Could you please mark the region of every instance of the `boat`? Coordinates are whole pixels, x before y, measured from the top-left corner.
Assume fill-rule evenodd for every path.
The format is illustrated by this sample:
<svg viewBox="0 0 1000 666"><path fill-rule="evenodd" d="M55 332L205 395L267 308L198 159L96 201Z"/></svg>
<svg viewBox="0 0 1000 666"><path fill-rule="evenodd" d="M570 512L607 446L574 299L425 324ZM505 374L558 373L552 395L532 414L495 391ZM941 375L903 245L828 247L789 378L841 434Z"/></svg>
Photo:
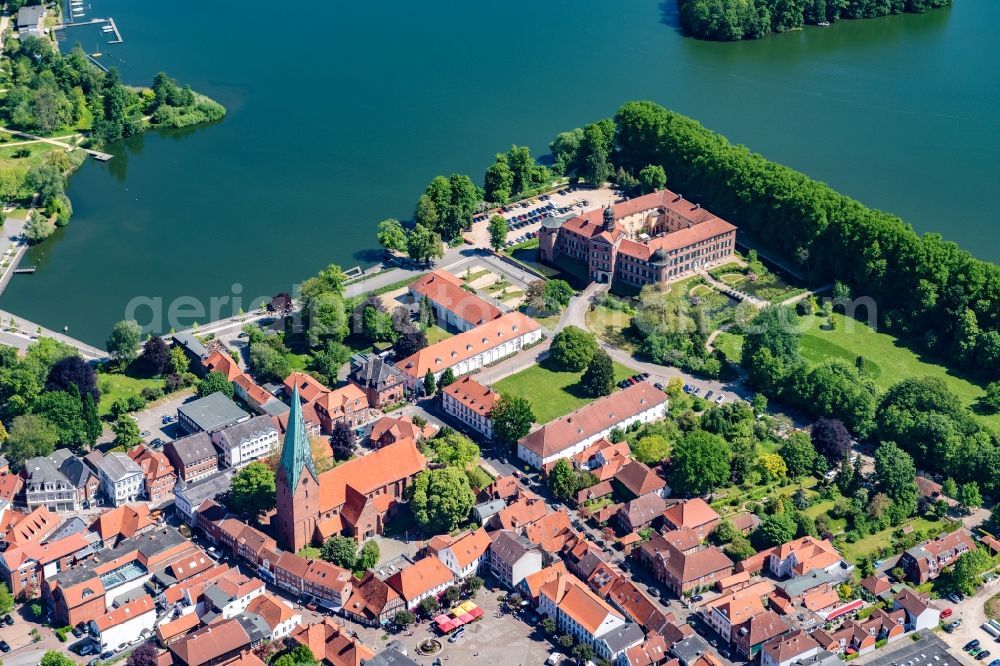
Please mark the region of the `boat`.
<svg viewBox="0 0 1000 666"><path fill-rule="evenodd" d="M823 27L827 27L831 25L829 21L822 21L817 23L817 26Z"/></svg>

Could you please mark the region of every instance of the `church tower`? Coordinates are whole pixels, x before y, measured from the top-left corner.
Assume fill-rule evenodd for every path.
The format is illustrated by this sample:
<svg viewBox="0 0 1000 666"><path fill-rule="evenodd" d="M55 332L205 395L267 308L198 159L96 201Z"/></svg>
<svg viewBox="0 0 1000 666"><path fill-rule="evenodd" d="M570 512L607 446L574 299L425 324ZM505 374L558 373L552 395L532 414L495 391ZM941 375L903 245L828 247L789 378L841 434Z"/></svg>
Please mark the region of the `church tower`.
<svg viewBox="0 0 1000 666"><path fill-rule="evenodd" d="M276 476L276 535L280 544L293 552L311 543L319 513L320 495L318 476L313 461L297 387L296 385L291 400L291 409Z"/></svg>

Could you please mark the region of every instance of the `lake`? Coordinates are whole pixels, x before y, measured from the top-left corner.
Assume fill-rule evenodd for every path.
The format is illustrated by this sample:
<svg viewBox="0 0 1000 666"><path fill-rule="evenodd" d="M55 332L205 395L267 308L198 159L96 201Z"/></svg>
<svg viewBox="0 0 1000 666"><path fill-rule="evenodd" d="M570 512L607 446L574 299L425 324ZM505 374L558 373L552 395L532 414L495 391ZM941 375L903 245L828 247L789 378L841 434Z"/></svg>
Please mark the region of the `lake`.
<svg viewBox="0 0 1000 666"><path fill-rule="evenodd" d="M1000 261L992 192L1000 169L1000 4L992 0L957 0L953 9L815 27L754 42L712 43L683 38L677 30L674 0L512 0L480 3L434 2L324 3L284 6L253 0L236 3L145 0L93 0L93 16L113 16L126 42L101 47L94 31L84 35L86 50L102 50L101 62L119 67L126 82L146 85L160 69L227 105L230 116L212 127L149 133L108 147L117 156L107 165L88 160L68 186L76 212L70 225L30 252L23 265L38 265L36 274L17 276L0 300L2 308L101 346L113 323L132 313L144 324L151 321L150 306L136 309L137 297L166 317L167 307L237 296L244 302L285 290L332 261L348 267L373 261L374 225L384 217L408 218L424 185L438 173L469 172L477 182L494 154L517 142L542 154L555 133L610 115L627 99L652 99L867 203L899 214L920 231L938 231L984 259ZM211 312L188 317L204 323Z"/></svg>

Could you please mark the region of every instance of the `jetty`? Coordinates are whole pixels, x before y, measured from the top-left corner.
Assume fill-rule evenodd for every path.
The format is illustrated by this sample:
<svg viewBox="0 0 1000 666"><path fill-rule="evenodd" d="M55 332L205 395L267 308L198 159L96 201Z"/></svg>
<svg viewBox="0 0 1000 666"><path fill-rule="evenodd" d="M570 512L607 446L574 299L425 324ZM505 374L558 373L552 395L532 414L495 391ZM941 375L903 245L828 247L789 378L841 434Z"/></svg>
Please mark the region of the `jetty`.
<svg viewBox="0 0 1000 666"><path fill-rule="evenodd" d="M113 155L99 151L94 150L72 145L55 139L51 139L16 130L0 127L0 132L2 132L58 146L64 148L67 152L71 152L75 150L82 150L96 159L100 161L106 162L113 158Z"/></svg>

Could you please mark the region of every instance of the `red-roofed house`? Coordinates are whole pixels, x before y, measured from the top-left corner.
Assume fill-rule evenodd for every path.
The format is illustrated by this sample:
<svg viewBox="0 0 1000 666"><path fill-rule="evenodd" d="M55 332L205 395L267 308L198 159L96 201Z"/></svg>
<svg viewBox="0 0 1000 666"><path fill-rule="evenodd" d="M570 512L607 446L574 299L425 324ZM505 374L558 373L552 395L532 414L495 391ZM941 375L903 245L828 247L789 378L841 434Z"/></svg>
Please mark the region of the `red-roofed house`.
<svg viewBox="0 0 1000 666"><path fill-rule="evenodd" d="M161 452L148 448L143 443L128 451L129 457L139 465L143 472L144 478L144 490L149 501L157 503L168 498L171 494L177 479L174 469L165 455Z"/></svg>
<svg viewBox="0 0 1000 666"><path fill-rule="evenodd" d="M152 634L156 619L156 605L150 596L144 595L112 610L91 621L89 627L90 635L100 647L100 651L123 649L131 642L147 634Z"/></svg>
<svg viewBox="0 0 1000 666"><path fill-rule="evenodd" d="M680 501L667 508L663 514L665 526L670 529L677 529L686 528L694 530L702 538L706 538L720 522L720 515L701 498L693 499Z"/></svg>
<svg viewBox="0 0 1000 666"><path fill-rule="evenodd" d="M324 618L322 622L300 627L289 638L293 645L300 645L308 647L314 656L323 663L332 666L361 666L366 661L374 656L373 652L356 638L352 638L344 628L331 618Z"/></svg>
<svg viewBox="0 0 1000 666"><path fill-rule="evenodd" d="M457 577L462 579L477 572L482 564L486 563L486 557L492 541L483 527L458 537L437 551L437 556Z"/></svg>
<svg viewBox="0 0 1000 666"><path fill-rule="evenodd" d="M493 429L491 414L494 405L500 395L490 387L485 386L476 381L470 375L466 375L441 390L442 407L444 411L483 435L488 439L492 439Z"/></svg>
<svg viewBox="0 0 1000 666"><path fill-rule="evenodd" d="M427 557L402 569L386 579L386 583L395 590L406 603L408 608L414 608L425 598L439 595L449 586L453 584L455 579L453 572L436 557Z"/></svg>
<svg viewBox="0 0 1000 666"><path fill-rule="evenodd" d="M427 298L439 322L462 331L466 331L491 320L497 319L503 314L499 308L472 292L463 289L464 282L446 270L438 269L425 274L409 285L409 292L414 302L419 303L423 298Z"/></svg>

